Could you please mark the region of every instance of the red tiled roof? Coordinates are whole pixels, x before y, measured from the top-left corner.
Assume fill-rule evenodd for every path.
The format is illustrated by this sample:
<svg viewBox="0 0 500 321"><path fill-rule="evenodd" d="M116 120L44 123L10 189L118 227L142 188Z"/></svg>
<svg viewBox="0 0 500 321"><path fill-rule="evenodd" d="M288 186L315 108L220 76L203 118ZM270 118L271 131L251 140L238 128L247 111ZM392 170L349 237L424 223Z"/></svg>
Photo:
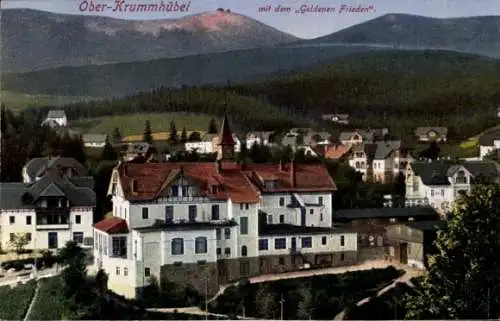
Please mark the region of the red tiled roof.
<svg viewBox="0 0 500 321"><path fill-rule="evenodd" d="M129 232L128 226L126 220L116 217L111 217L103 220L95 224L94 227L99 230L106 233L111 234L125 234Z"/></svg>
<svg viewBox="0 0 500 321"><path fill-rule="evenodd" d="M127 199L132 201L151 200L161 196L168 191L167 187L178 177L182 174L187 180L199 187L201 194L207 197L217 199L230 199L236 203L255 203L260 201L260 191L286 191L295 192L304 191L315 192L336 190L336 186L325 167L320 164L295 164L295 180L291 170L292 165L286 165L281 168L278 164L260 164L242 165L230 162L221 162L221 171L217 171L216 163L206 162L204 163L146 163L142 164L126 163L121 163L117 169L124 194ZM263 180L277 180L279 185L272 189L265 188Z"/></svg>

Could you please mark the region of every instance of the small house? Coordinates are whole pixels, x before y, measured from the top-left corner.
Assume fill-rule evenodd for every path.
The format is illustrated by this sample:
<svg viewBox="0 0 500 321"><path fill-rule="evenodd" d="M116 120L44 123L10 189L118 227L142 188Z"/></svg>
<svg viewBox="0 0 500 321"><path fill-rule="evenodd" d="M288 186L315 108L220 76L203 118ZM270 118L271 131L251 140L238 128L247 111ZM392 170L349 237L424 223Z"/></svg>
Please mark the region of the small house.
<svg viewBox="0 0 500 321"><path fill-rule="evenodd" d="M419 142L433 142L431 141L440 142L445 142L447 141L447 137L448 129L445 127L417 127L414 133L416 137Z"/></svg>
<svg viewBox="0 0 500 321"><path fill-rule="evenodd" d="M40 125L45 126L49 126L53 128L58 127L64 127L68 125L68 120L64 110L50 110L47 115L47 116Z"/></svg>
<svg viewBox="0 0 500 321"><path fill-rule="evenodd" d="M85 147L94 148L103 148L108 140L108 136L105 134L83 134L82 137L83 142Z"/></svg>

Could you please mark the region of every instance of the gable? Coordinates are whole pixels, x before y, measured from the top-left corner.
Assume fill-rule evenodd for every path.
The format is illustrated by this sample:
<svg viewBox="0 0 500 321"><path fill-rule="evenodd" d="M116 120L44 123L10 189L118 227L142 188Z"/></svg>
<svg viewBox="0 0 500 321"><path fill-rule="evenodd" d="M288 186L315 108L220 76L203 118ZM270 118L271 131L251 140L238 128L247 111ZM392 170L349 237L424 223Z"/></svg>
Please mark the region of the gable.
<svg viewBox="0 0 500 321"><path fill-rule="evenodd" d="M52 183L51 183L37 196L42 197L63 197L66 195L65 194L56 184Z"/></svg>

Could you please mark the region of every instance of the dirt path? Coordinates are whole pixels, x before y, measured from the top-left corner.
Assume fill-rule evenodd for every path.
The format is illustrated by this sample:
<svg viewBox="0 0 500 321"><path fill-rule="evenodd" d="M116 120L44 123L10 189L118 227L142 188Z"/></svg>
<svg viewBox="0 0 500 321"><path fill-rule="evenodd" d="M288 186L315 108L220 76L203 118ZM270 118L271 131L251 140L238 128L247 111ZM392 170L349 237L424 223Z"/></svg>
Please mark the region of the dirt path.
<svg viewBox="0 0 500 321"><path fill-rule="evenodd" d="M30 318L29 318L31 314L32 309L35 303L39 293L40 283L38 282L37 281L35 291L29 306L25 316L24 319L24 321L30 320Z"/></svg>

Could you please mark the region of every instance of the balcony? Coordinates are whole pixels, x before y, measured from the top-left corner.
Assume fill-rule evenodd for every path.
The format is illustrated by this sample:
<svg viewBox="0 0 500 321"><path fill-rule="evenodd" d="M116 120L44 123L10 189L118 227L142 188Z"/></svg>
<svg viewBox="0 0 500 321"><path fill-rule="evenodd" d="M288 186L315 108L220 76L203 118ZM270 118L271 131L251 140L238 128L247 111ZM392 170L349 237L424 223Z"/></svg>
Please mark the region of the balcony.
<svg viewBox="0 0 500 321"><path fill-rule="evenodd" d="M69 222L68 224L37 224L36 229L39 230L66 230L70 228Z"/></svg>

